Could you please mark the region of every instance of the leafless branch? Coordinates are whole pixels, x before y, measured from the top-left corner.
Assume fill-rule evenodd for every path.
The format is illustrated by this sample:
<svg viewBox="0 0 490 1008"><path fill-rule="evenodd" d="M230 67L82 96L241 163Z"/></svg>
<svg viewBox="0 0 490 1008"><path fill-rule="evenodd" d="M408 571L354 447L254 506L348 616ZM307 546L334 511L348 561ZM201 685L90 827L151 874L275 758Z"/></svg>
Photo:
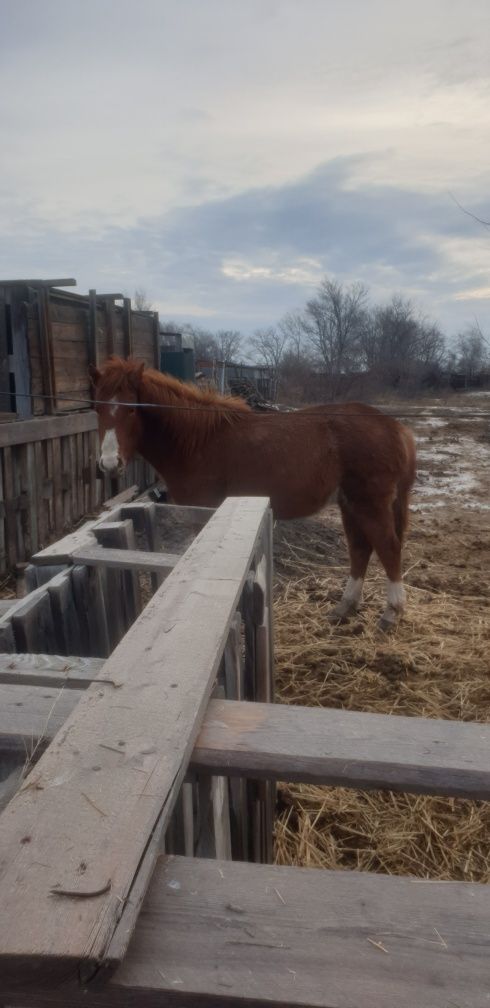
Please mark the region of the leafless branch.
<svg viewBox="0 0 490 1008"><path fill-rule="evenodd" d="M461 205L454 195L450 191L448 194L453 201L462 212L477 222L490 229L490 222L483 219L474 214Z"/></svg>

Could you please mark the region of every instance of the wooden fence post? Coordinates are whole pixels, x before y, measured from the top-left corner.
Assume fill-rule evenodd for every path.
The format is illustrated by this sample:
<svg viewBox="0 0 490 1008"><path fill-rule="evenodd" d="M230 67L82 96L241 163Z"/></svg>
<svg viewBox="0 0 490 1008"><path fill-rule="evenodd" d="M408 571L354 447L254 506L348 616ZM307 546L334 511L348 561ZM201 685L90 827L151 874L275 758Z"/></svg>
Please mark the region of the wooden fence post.
<svg viewBox="0 0 490 1008"><path fill-rule="evenodd" d="M97 345L97 298L95 289L89 289L88 326L88 356L89 364L96 366L98 362Z"/></svg>
<svg viewBox="0 0 490 1008"><path fill-rule="evenodd" d="M123 298L123 318L124 340L124 354L126 358L132 355L133 348L132 331L132 323L131 298Z"/></svg>

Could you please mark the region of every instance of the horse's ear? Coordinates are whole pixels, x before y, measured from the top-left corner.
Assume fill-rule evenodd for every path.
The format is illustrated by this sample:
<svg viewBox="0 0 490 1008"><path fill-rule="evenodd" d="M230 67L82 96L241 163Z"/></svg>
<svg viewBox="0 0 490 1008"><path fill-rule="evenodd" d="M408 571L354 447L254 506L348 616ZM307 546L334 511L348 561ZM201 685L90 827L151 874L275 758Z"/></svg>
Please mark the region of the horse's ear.
<svg viewBox="0 0 490 1008"><path fill-rule="evenodd" d="M90 378L94 387L98 384L101 374L98 368L94 365L90 364L88 369Z"/></svg>

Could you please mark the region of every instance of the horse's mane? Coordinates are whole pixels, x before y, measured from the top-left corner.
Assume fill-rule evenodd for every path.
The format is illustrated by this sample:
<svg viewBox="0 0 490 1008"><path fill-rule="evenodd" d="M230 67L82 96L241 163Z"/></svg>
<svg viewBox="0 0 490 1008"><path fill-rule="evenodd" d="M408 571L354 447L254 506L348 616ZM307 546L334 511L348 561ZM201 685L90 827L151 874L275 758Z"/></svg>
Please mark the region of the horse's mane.
<svg viewBox="0 0 490 1008"><path fill-rule="evenodd" d="M252 413L250 406L240 398L225 396L211 390L202 390L191 384L184 384L174 377L151 368L142 368L142 363L133 358L110 357L101 370L97 388L98 397L109 400L118 395L123 402L125 389L138 392L138 402L170 408L160 410L162 425L170 427L184 449L193 450L203 443L215 430L225 422L232 424L238 421L241 416Z"/></svg>

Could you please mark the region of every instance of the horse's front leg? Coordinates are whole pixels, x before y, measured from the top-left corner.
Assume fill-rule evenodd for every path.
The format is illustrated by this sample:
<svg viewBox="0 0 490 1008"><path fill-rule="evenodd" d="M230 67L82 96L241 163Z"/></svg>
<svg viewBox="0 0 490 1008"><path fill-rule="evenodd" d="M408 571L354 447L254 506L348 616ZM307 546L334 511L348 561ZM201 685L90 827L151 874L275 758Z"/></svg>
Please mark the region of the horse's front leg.
<svg viewBox="0 0 490 1008"><path fill-rule="evenodd" d="M367 568L372 551L372 546L360 525L354 506L350 504L344 496L339 495L339 504L348 546L350 561L350 574L342 598L338 604L334 606L328 618L333 622L344 620L357 613L362 600L363 586Z"/></svg>

